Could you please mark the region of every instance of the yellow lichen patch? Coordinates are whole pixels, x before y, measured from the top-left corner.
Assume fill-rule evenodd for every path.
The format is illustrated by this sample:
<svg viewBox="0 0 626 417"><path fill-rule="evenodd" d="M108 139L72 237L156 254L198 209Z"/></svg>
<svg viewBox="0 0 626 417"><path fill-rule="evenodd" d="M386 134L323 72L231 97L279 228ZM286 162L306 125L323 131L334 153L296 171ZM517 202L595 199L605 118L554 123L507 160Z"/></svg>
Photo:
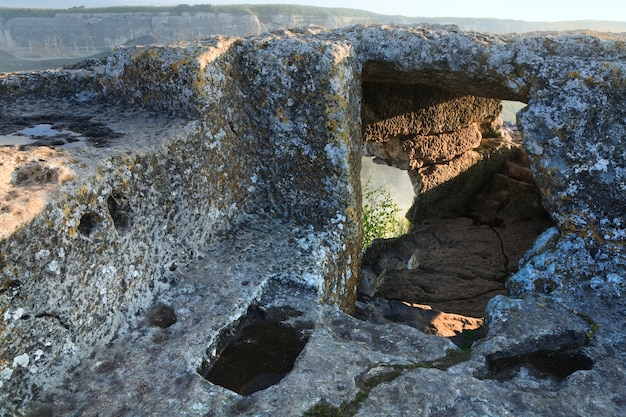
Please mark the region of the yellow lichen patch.
<svg viewBox="0 0 626 417"><path fill-rule="evenodd" d="M582 230L577 228L576 231L579 237L585 240L591 239L597 242L602 245L604 245L608 243L604 237L598 230L597 225L589 225L589 227Z"/></svg>
<svg viewBox="0 0 626 417"><path fill-rule="evenodd" d="M570 71L567 73L567 77L570 79L575 79L579 78L580 74L578 71Z"/></svg>
<svg viewBox="0 0 626 417"><path fill-rule="evenodd" d="M360 214L351 206L347 208L344 211L345 216L354 222L360 222Z"/></svg>
<svg viewBox="0 0 626 417"><path fill-rule="evenodd" d="M189 58L185 58L180 60L176 62L172 62L170 65L171 71L174 76L179 76L180 71L183 67L188 66L190 65L191 61Z"/></svg>
<svg viewBox="0 0 626 417"><path fill-rule="evenodd" d="M560 142L564 142L565 140L565 135L563 131L559 129L555 129L554 134L555 132L556 137L558 138Z"/></svg>
<svg viewBox="0 0 626 417"><path fill-rule="evenodd" d="M281 123L286 124L290 121L289 120L287 113L282 106L279 106L276 110L276 117Z"/></svg>
<svg viewBox="0 0 626 417"><path fill-rule="evenodd" d="M585 78L584 83L587 87L592 88L596 87L602 84L601 81L600 81L593 76L588 76L590 77Z"/></svg>

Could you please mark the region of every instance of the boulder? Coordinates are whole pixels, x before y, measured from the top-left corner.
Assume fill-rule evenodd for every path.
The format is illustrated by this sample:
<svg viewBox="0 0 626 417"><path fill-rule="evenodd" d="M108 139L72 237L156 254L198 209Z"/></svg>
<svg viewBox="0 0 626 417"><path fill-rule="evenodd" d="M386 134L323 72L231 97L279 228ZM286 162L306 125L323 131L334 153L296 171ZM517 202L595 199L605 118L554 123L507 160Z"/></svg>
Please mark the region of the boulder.
<svg viewBox="0 0 626 417"><path fill-rule="evenodd" d="M447 162L466 152L479 147L482 137L476 123L452 133L444 133L437 135L424 136L416 135L408 136L402 139L395 137L386 138L380 141L366 141L364 145L366 155L375 156L375 162L387 164L405 170L409 169L416 170L425 165Z"/></svg>
<svg viewBox="0 0 626 417"><path fill-rule="evenodd" d="M418 223L429 218L440 216L449 216L461 212L470 201L496 173L502 170L506 161L515 154L515 146L507 141L486 139L481 141L480 146L474 150L470 150L444 162L429 165L409 171L409 177L413 186L415 197L414 201L406 216L412 223Z"/></svg>

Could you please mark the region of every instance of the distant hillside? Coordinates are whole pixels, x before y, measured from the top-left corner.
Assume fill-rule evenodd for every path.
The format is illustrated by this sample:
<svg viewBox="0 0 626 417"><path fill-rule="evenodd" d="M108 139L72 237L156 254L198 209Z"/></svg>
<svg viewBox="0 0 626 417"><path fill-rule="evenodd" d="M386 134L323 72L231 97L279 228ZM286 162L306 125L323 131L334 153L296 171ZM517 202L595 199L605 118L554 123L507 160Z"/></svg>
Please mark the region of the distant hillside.
<svg viewBox="0 0 626 417"><path fill-rule="evenodd" d="M357 24L377 24L386 23L409 24L422 23L455 24L464 30L497 33L540 31L560 31L582 29L618 32L626 32L626 22L588 21L557 22L553 23L490 19L409 17L381 15L361 10L291 5L181 5L173 7L124 7L92 8L76 7L69 9L18 9L0 8L0 72L51 68L107 53L119 46L152 43L167 43L204 37L219 34L230 36L246 36L279 29L314 24L332 29Z"/></svg>
<svg viewBox="0 0 626 417"><path fill-rule="evenodd" d="M465 18L410 18L409 23L420 21L436 24L453 24L458 26L463 30L494 33L519 33L539 31L559 31L588 30L602 32L612 32L621 33L626 32L626 22L610 21L581 20L577 21L547 22L531 22L519 20L505 19L487 19Z"/></svg>

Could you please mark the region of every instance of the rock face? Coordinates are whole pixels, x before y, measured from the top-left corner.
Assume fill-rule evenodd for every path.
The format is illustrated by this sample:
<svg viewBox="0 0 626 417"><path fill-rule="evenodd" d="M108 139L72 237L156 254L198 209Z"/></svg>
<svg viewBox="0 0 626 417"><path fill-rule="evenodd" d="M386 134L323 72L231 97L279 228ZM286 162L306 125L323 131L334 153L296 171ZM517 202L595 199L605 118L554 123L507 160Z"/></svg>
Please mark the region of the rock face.
<svg viewBox="0 0 626 417"><path fill-rule="evenodd" d="M443 19L434 18L379 15L358 10L332 8L276 6L269 5L215 6L208 5L190 6L182 4L177 7L151 8L141 11L131 9L107 8L97 10L76 8L70 11L65 10L49 11L32 10L28 11L9 9L0 13L0 50L20 59L31 60L50 60L56 58L86 58L97 54L108 53L119 46L142 45L187 41L210 36L249 36L280 29L311 25L319 25L331 30L357 24L406 24L451 22L449 18ZM453 19L453 23L468 31L498 33L515 33L535 31L562 31L580 29L580 22L529 22L514 20L478 19ZM615 32L626 32L626 25L622 22L596 21L585 21L584 28Z"/></svg>
<svg viewBox="0 0 626 417"><path fill-rule="evenodd" d="M498 294L506 294L505 285L510 275L518 271L519 261L538 236L553 224L541 206L539 193L520 153L518 159L507 161L507 168L493 177L456 215L435 217L413 226L409 233L392 239L376 239L364 252L361 278L358 289L361 295L357 304L357 314L378 322L388 320L424 328L426 332L459 339L461 343L468 343L462 337L464 330L476 330L477 323L481 325L488 301ZM423 315L428 318L426 326L415 318Z"/></svg>
<svg viewBox="0 0 626 417"><path fill-rule="evenodd" d="M0 134L5 142L22 144L2 147L2 200L0 366L0 402L2 415L301 415L313 405L352 407L351 415L408 415L419 409L430 415L624 415L626 351L624 221L626 152L624 37L595 34L532 34L514 37L462 32L455 27L416 27L360 26L338 31L312 29L280 32L251 38L218 38L168 46L121 49L107 58L56 71L3 75L0 79ZM486 337L472 347L471 360L451 367L441 362L453 345L447 340L398 324L373 325L344 314L353 310L360 271L361 205L359 174L364 131L374 142L397 141L418 170L462 150L466 158L478 158L490 151L466 150L477 144L477 125L494 122L498 105L493 98L528 102L519 119L524 144L544 205L556 223L523 258L520 270L507 281L509 296L499 295L486 306ZM283 311L278 318L305 333L308 341L289 374L269 388L245 397L205 380L198 371L213 362L233 326L252 306L264 312ZM402 89L425 92L465 106L451 115L453 133L423 117L419 106L381 113ZM454 136L456 145L439 149L433 134ZM472 170L459 161L458 174ZM385 106L375 106L377 92Z"/></svg>
<svg viewBox="0 0 626 417"><path fill-rule="evenodd" d="M0 39L0 47L17 56L25 58L88 56L95 55L127 43L134 44L150 44L160 42L170 42L215 34L231 35L255 34L260 32L260 23L254 15L237 15L218 13L200 13L192 16L168 13L161 14L153 13L58 13L49 17L15 17L1 20L0 25L2 32Z"/></svg>

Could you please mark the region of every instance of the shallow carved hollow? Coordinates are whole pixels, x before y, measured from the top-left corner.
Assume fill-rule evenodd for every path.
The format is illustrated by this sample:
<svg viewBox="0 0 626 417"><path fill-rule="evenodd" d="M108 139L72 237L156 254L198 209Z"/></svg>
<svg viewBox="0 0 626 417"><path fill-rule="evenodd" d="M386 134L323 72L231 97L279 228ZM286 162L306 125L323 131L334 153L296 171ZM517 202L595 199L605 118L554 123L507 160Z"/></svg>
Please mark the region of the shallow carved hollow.
<svg viewBox="0 0 626 417"><path fill-rule="evenodd" d="M223 332L222 341L218 343L217 350L218 354L213 358L208 358L198 370L199 374L211 382L238 393L247 396L276 384L280 382L292 369L295 361L307 342L308 338L308 332L304 333L302 328L294 327L281 322L294 314L302 314L289 308L283 309L274 309L267 313L253 307L249 309L247 315L229 329Z"/></svg>

